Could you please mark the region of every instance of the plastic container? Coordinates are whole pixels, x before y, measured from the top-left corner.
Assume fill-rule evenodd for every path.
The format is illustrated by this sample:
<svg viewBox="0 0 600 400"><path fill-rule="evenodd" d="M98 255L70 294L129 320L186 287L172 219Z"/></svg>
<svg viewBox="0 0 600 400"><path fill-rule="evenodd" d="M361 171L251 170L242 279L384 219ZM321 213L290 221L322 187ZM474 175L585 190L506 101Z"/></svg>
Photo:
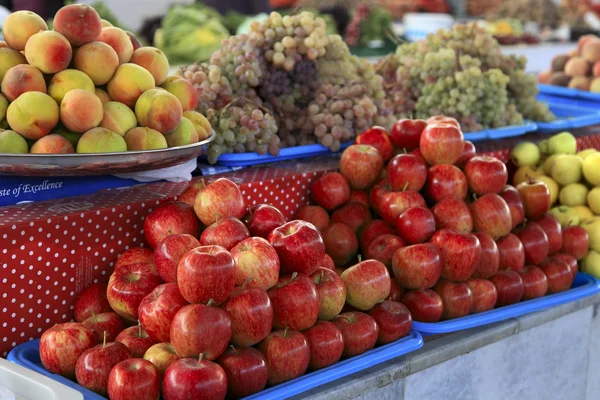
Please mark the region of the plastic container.
<svg viewBox="0 0 600 400"><path fill-rule="evenodd" d="M6 360L0 358L0 386L9 390L17 400L81 400L85 398L80 392L59 382L33 370ZM0 391L0 399L10 399L10 393Z"/></svg>
<svg viewBox="0 0 600 400"><path fill-rule="evenodd" d="M595 109L588 101L586 105L580 103L575 99L568 98L548 97L544 99L548 104L550 109L556 116L557 120L550 122L536 122L539 133L550 133L596 125L600 123L600 103L597 104Z"/></svg>
<svg viewBox="0 0 600 400"><path fill-rule="evenodd" d="M373 349L361 355L344 360L326 368L302 376L296 379L275 386L245 398L266 400L284 399L357 372L383 362L419 349L423 346L423 337L413 330L410 335L393 343ZM39 355L39 339L16 346L9 354L7 359L15 363L60 382L80 392L85 400L103 400L104 398L61 376L50 373L42 365ZM39 397L39 399L54 400L51 398ZM71 400L65 397L59 400Z"/></svg>
<svg viewBox="0 0 600 400"><path fill-rule="evenodd" d="M594 294L600 292L600 281L592 276L582 273L578 273L571 289L567 291L545 296L537 299L529 300L495 309L485 312L451 320L434 323L413 322L413 329L425 336L454 332L485 325L501 321L534 312L546 309L580 299Z"/></svg>
<svg viewBox="0 0 600 400"><path fill-rule="evenodd" d="M468 140L472 142L476 142L486 140L494 140L514 137L521 136L529 132L533 132L537 129L537 125L532 122L527 122L521 125L510 126L499 128L485 130L476 132L466 133L464 135L465 140Z"/></svg>
<svg viewBox="0 0 600 400"><path fill-rule="evenodd" d="M590 100L596 102L600 102L600 93L594 93L587 91L545 84L538 84L539 92L541 94L558 96L571 98L575 99L579 99Z"/></svg>

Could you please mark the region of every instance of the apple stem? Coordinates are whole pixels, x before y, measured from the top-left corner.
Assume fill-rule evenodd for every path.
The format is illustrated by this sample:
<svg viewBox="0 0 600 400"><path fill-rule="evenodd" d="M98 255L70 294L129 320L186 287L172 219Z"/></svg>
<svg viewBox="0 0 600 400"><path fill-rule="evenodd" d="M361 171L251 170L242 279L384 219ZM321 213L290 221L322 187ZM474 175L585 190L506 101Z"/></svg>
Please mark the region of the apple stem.
<svg viewBox="0 0 600 400"><path fill-rule="evenodd" d="M473 193L473 195L472 196L474 201L478 200L477 199L477 194Z"/></svg>
<svg viewBox="0 0 600 400"><path fill-rule="evenodd" d="M201 178L200 182L202 186L202 189L201 190L205 188L206 186L206 184L204 178Z"/></svg>
<svg viewBox="0 0 600 400"><path fill-rule="evenodd" d="M408 152L407 148L403 148L403 150L402 148L403 154L408 154Z"/></svg>
<svg viewBox="0 0 600 400"><path fill-rule="evenodd" d="M251 218L253 215L252 210L250 205L248 205L247 208L247 212L250 216Z"/></svg>
<svg viewBox="0 0 600 400"><path fill-rule="evenodd" d="M284 329L283 334L283 338L286 338L287 337L287 333L289 328L286 326Z"/></svg>
<svg viewBox="0 0 600 400"><path fill-rule="evenodd" d="M236 348L233 344L229 346L231 349L233 351L237 353L237 349Z"/></svg>
<svg viewBox="0 0 600 400"><path fill-rule="evenodd" d="M221 218L220 219L220 215L217 211L215 214L216 221L214 222L218 222Z"/></svg>
<svg viewBox="0 0 600 400"><path fill-rule="evenodd" d="M210 250L209 253L210 254L212 254L216 246L214 245L213 245Z"/></svg>
<svg viewBox="0 0 600 400"><path fill-rule="evenodd" d="M107 336L107 332L108 331L104 330L103 335L103 348L107 347L106 346Z"/></svg>
<svg viewBox="0 0 600 400"><path fill-rule="evenodd" d="M198 358L198 362L201 363L204 357L204 353L200 353Z"/></svg>
<svg viewBox="0 0 600 400"><path fill-rule="evenodd" d="M573 222L573 220L569 220L568 224L567 222L567 227L568 227L572 226Z"/></svg>
<svg viewBox="0 0 600 400"><path fill-rule="evenodd" d="M207 303L207 306L213 306L211 305L215 303L215 300L211 298Z"/></svg>
<svg viewBox="0 0 600 400"><path fill-rule="evenodd" d="M298 274L297 272L293 272L293 273L290 280L289 280L288 284L292 282L297 276Z"/></svg>
<svg viewBox="0 0 600 400"><path fill-rule="evenodd" d="M95 324L98 322L97 319L95 312L92 310L92 317Z"/></svg>
<svg viewBox="0 0 600 400"><path fill-rule="evenodd" d="M406 183L405 181L405 184L402 190L403 192L406 191L409 185L409 184L408 180Z"/></svg>
<svg viewBox="0 0 600 400"><path fill-rule="evenodd" d="M251 281L252 281L252 277L248 277L242 285L241 288L243 290L247 284Z"/></svg>
<svg viewBox="0 0 600 400"><path fill-rule="evenodd" d="M138 319L138 337L141 338L142 338L142 328L141 323Z"/></svg>
<svg viewBox="0 0 600 400"><path fill-rule="evenodd" d="M170 229L167 231L169 235L173 235L172 229L171 231Z"/></svg>
<svg viewBox="0 0 600 400"><path fill-rule="evenodd" d="M324 271L321 271L319 277L319 283L321 283L323 281L324 277Z"/></svg>
<svg viewBox="0 0 600 400"><path fill-rule="evenodd" d="M362 262L362 255L360 254L358 254L357 257L359 263Z"/></svg>

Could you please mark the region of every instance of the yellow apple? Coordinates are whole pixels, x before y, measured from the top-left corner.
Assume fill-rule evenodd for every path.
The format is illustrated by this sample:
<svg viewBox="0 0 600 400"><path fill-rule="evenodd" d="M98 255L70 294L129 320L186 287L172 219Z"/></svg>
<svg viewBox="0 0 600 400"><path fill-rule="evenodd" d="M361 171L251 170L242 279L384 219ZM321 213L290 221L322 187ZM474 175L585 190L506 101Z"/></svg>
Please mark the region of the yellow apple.
<svg viewBox="0 0 600 400"><path fill-rule="evenodd" d="M600 185L600 152L598 152L588 156L583 162L583 174L586 180L591 184L595 186Z"/></svg>
<svg viewBox="0 0 600 400"><path fill-rule="evenodd" d="M557 182L553 179L552 178L545 175L540 175L535 179L544 182L548 187L550 192L551 204L550 202L551 205L555 204L558 198L560 188Z"/></svg>
<svg viewBox="0 0 600 400"><path fill-rule="evenodd" d="M590 249L600 252L600 217L591 217L593 218L588 218L581 222L580 226L587 232L589 237L590 243Z"/></svg>
<svg viewBox="0 0 600 400"><path fill-rule="evenodd" d="M537 169L529 166L524 166L517 169L513 178L513 183L515 187L520 183L528 181L531 177L532 180L543 174L543 172L541 169Z"/></svg>
<svg viewBox="0 0 600 400"><path fill-rule="evenodd" d="M579 216L575 213L571 207L567 206L556 206L558 207L553 207L550 211L551 214L555 216L563 228L570 226L575 226L580 224L581 220Z"/></svg>
<svg viewBox="0 0 600 400"><path fill-rule="evenodd" d="M547 139L539 142L538 145L539 149L542 154L548 154L548 141Z"/></svg>
<svg viewBox="0 0 600 400"><path fill-rule="evenodd" d="M594 212L587 206L583 205L578 205L580 206L576 206L572 207L573 212L579 217L581 221L588 218L593 217L595 216Z"/></svg>
<svg viewBox="0 0 600 400"><path fill-rule="evenodd" d="M548 152L552 154L568 154L572 155L576 154L577 150L577 142L575 137L571 133L567 132L562 132L551 137L548 141Z"/></svg>
<svg viewBox="0 0 600 400"><path fill-rule="evenodd" d="M573 206L583 205L587 204L588 194L589 190L586 186L580 183L572 183L563 187L560 191L559 198L560 205Z"/></svg>
<svg viewBox="0 0 600 400"><path fill-rule="evenodd" d="M600 214L600 187L596 187L591 190L587 196L587 202L590 209L596 214Z"/></svg>
<svg viewBox="0 0 600 400"><path fill-rule="evenodd" d="M565 156L562 154L557 154L549 157L545 160L542 166L543 170L546 175L550 175L555 161L559 158Z"/></svg>
<svg viewBox="0 0 600 400"><path fill-rule="evenodd" d="M584 160L590 155L598 152L596 149L592 148L584 150L583 150L577 153L577 157L578 156Z"/></svg>
<svg viewBox="0 0 600 400"><path fill-rule="evenodd" d="M529 166L536 167L540 160L540 151L538 147L535 143L531 142L521 142L514 147L511 153L511 158L516 167L520 167L525 166Z"/></svg>
<svg viewBox="0 0 600 400"><path fill-rule="evenodd" d="M569 154L557 158L552 165L551 177L560 185L566 185L580 181L582 177L582 170L583 160L579 157L575 155Z"/></svg>
<svg viewBox="0 0 600 400"><path fill-rule="evenodd" d="M600 278L600 253L594 250L589 250L588 254L584 258L581 263L582 268L582 272L592 275L597 278Z"/></svg>

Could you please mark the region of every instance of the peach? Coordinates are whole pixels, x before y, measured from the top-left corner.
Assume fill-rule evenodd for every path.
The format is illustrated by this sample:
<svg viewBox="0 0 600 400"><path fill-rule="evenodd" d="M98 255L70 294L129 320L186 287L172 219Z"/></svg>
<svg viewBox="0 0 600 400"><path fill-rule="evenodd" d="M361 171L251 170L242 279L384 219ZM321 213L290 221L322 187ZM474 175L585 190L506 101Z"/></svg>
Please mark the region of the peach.
<svg viewBox="0 0 600 400"><path fill-rule="evenodd" d="M113 27L113 24L110 22L104 19L101 19L101 24L102 28L111 27Z"/></svg>
<svg viewBox="0 0 600 400"><path fill-rule="evenodd" d="M14 101L17 97L23 93L31 91L36 91L46 93L46 83L43 74L35 67L25 64L20 64L8 70L2 79L1 88L2 93L10 102Z"/></svg>
<svg viewBox="0 0 600 400"><path fill-rule="evenodd" d="M556 72L552 74L549 83L552 85L566 87L569 83L571 79L569 76L562 72Z"/></svg>
<svg viewBox="0 0 600 400"><path fill-rule="evenodd" d="M565 69L564 71L566 75L573 76L587 76L590 70L590 66L589 62L585 59L581 57L574 57L570 59L565 65Z"/></svg>
<svg viewBox="0 0 600 400"><path fill-rule="evenodd" d="M20 134L11 130L0 131L0 153L21 154L27 154L29 150L27 142Z"/></svg>
<svg viewBox="0 0 600 400"><path fill-rule="evenodd" d="M133 46L134 51L138 49L139 48L143 47L143 45L140 40L139 40L135 34L129 31L126 31L127 35L129 36Z"/></svg>
<svg viewBox="0 0 600 400"><path fill-rule="evenodd" d="M550 79L552 75L552 72L550 71L543 71L538 74L538 82L544 84L546 84L550 82Z"/></svg>
<svg viewBox="0 0 600 400"><path fill-rule="evenodd" d="M590 88L589 90L594 93L600 93L600 78L596 77L598 78L595 78L591 81Z"/></svg>
<svg viewBox="0 0 600 400"><path fill-rule="evenodd" d="M95 41L84 45L75 51L73 59L73 63L75 68L87 74L91 79L95 85L104 85L111 79L119 65L119 59L114 49L104 42Z"/></svg>
<svg viewBox="0 0 600 400"><path fill-rule="evenodd" d="M24 64L28 64L25 56L18 51L8 48L0 48L0 80L2 80L7 71L17 65Z"/></svg>
<svg viewBox="0 0 600 400"><path fill-rule="evenodd" d="M588 61L593 63L600 60L600 40L594 40L590 41L583 46L582 57Z"/></svg>
<svg viewBox="0 0 600 400"><path fill-rule="evenodd" d="M69 141L73 147L75 149L79 140L82 135L79 133L77 133L70 131L62 126L56 128L50 133L61 136Z"/></svg>
<svg viewBox="0 0 600 400"><path fill-rule="evenodd" d="M198 137L200 141L206 139L211 136L212 132L212 128L210 123L206 117L200 113L195 111L184 111L183 116L191 121L197 131Z"/></svg>
<svg viewBox="0 0 600 400"><path fill-rule="evenodd" d="M553 58L551 62L551 70L554 72L560 72L564 71L565 64L567 63L570 57L568 55L562 54L554 57Z"/></svg>
<svg viewBox="0 0 600 400"><path fill-rule="evenodd" d="M42 31L31 36L25 47L25 55L29 64L36 67L46 74L54 74L67 68L71 62L72 56L72 49L68 40L60 33L52 31Z"/></svg>
<svg viewBox="0 0 600 400"><path fill-rule="evenodd" d="M595 78L596 77L600 76L600 61L598 61L594 63L592 67L592 74Z"/></svg>
<svg viewBox="0 0 600 400"><path fill-rule="evenodd" d="M76 89L82 89L91 93L95 93L95 87L90 77L83 72L73 69L67 69L58 73L53 76L48 87L48 94L59 104L61 103L65 95L70 91Z"/></svg>
<svg viewBox="0 0 600 400"><path fill-rule="evenodd" d="M29 11L18 11L9 15L5 20L2 29L4 39L11 48L19 51L24 50L27 42L31 36L41 31L46 31L48 27L45 21L40 16L33 12Z"/></svg>
<svg viewBox="0 0 600 400"><path fill-rule="evenodd" d="M127 144L127 149L130 151L135 151L150 150L163 149L168 147L165 137L159 132L153 129L145 127L136 127L127 132L124 138Z"/></svg>
<svg viewBox="0 0 600 400"><path fill-rule="evenodd" d="M571 88L588 91L590 88L591 82L590 78L583 76L574 76L570 81L568 87Z"/></svg>
<svg viewBox="0 0 600 400"><path fill-rule="evenodd" d="M4 120L6 116L7 109L9 104L8 100L2 95L0 95L0 120Z"/></svg>
<svg viewBox="0 0 600 400"><path fill-rule="evenodd" d="M98 37L98 41L103 42L109 45L114 49L118 56L120 64L128 63L131 59L133 52L133 45L130 38L124 30L116 27L107 27L102 29L100 36Z"/></svg>
<svg viewBox="0 0 600 400"><path fill-rule="evenodd" d="M95 91L96 96L101 100L102 104L112 101L109 94L104 90L99 88L96 88Z"/></svg>
<svg viewBox="0 0 600 400"><path fill-rule="evenodd" d="M103 118L103 107L99 98L92 92L81 89L75 89L66 93L60 105L60 117L62 122L66 128L74 132L85 132L99 125Z"/></svg>
<svg viewBox="0 0 600 400"><path fill-rule="evenodd" d="M97 39L101 32L102 28L100 16L94 8L86 4L70 4L59 9L54 16L53 25L54 30L64 35L74 47L81 46Z"/></svg>
<svg viewBox="0 0 600 400"><path fill-rule="evenodd" d="M182 117L181 121L177 128L172 132L165 135L166 140L169 147L174 147L187 145L199 142L198 134L193 124L188 118Z"/></svg>
<svg viewBox="0 0 600 400"><path fill-rule="evenodd" d="M169 63L167 57L160 49L153 47L141 47L134 51L131 60L132 63L139 65L148 70L153 75L156 85L160 86L167 78L169 70Z"/></svg>
<svg viewBox="0 0 600 400"><path fill-rule="evenodd" d="M80 138L76 148L76 153L102 153L123 152L127 151L127 145L123 137L105 128L96 127L86 132Z"/></svg>
<svg viewBox="0 0 600 400"><path fill-rule="evenodd" d="M122 103L111 101L103 104L104 116L100 124L100 127L106 128L124 137L126 133L137 126L137 120L135 114L129 107Z"/></svg>
<svg viewBox="0 0 600 400"><path fill-rule="evenodd" d="M589 35L583 35L578 39L577 48L573 50L579 55L583 54L583 48L590 42L595 41L599 41L600 39L595 35L587 34Z"/></svg>
<svg viewBox="0 0 600 400"><path fill-rule="evenodd" d="M59 108L56 102L47 94L35 91L23 93L8 106L6 118L10 127L27 139L36 140L48 134L57 124L59 120Z"/></svg>
<svg viewBox="0 0 600 400"><path fill-rule="evenodd" d="M135 64L130 63L126 63L119 66L107 86L110 97L114 100L125 104L130 107L134 107L139 96L146 91L155 87L154 78L146 69Z"/></svg>
<svg viewBox="0 0 600 400"><path fill-rule="evenodd" d="M74 148L72 144L64 137L60 135L56 134L50 134L43 137L36 141L32 146L29 153L36 154L70 154L74 153Z"/></svg>
<svg viewBox="0 0 600 400"><path fill-rule="evenodd" d="M135 112L138 122L142 126L152 128L164 134L169 133L176 129L180 122L182 117L182 108L178 98L166 91L157 89L152 89L143 93L136 102L135 108Z"/></svg>
<svg viewBox="0 0 600 400"><path fill-rule="evenodd" d="M172 76L167 78L161 86L163 88L178 98L184 111L193 110L196 108L198 101L198 94L194 86L186 79L176 76Z"/></svg>

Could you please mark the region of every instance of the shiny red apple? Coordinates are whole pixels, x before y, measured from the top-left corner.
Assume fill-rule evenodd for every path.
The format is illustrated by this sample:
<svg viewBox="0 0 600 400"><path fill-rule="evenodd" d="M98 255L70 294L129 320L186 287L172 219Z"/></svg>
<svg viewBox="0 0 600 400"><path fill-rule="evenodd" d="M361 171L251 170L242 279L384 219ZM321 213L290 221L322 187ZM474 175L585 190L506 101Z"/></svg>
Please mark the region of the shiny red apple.
<svg viewBox="0 0 600 400"><path fill-rule="evenodd" d="M223 368L218 364L203 358L203 354L198 358L184 358L177 361L170 365L165 372L162 384L162 393L165 400L203 399L210 400L220 400L225 398L228 388L228 384L226 374Z"/></svg>
<svg viewBox="0 0 600 400"><path fill-rule="evenodd" d="M548 286L547 277L539 267L530 265L525 267L520 271L518 272L522 279L523 283L523 295L522 300L528 300L542 297L547 294Z"/></svg>
<svg viewBox="0 0 600 400"><path fill-rule="evenodd" d="M430 289L419 289L415 290L408 290L402 299L402 302L410 311L414 321L425 322L438 322L442 318L443 308L443 303L439 295L434 291Z"/></svg>
<svg viewBox="0 0 600 400"><path fill-rule="evenodd" d="M481 258L474 273L472 274L472 278L481 278L486 279L494 275L498 271L500 264L500 256L498 247L495 241L486 233L476 233L475 235L479 240L482 252Z"/></svg>
<svg viewBox="0 0 600 400"><path fill-rule="evenodd" d="M382 220L376 219L365 226L360 233L359 238L360 247L362 252L365 252L372 241L378 237L387 234L393 234L394 230L388 223Z"/></svg>
<svg viewBox="0 0 600 400"><path fill-rule="evenodd" d="M329 172L317 179L311 186L311 196L314 202L318 205L329 211L334 210L348 202L350 195L350 185L345 176L338 172Z"/></svg>
<svg viewBox="0 0 600 400"><path fill-rule="evenodd" d="M408 209L414 207L427 207L423 197L418 191L407 190L406 191L385 193L380 200L378 207L380 214L385 221L393 225L400 214L401 214Z"/></svg>
<svg viewBox="0 0 600 400"><path fill-rule="evenodd" d="M420 138L423 131L426 128L427 124L423 119L401 119L393 125L391 132L391 138L395 145L401 148L410 149L414 149L419 147Z"/></svg>
<svg viewBox="0 0 600 400"><path fill-rule="evenodd" d="M346 312L339 315L332 321L342 333L344 344L344 349L343 353L344 357L352 357L363 353L373 348L377 341L379 333L379 328L374 318L367 314L360 312Z"/></svg>
<svg viewBox="0 0 600 400"><path fill-rule="evenodd" d="M123 330L114 341L122 343L130 350L132 357L141 359L149 348L157 343L157 342L148 335L140 324L136 326L132 326Z"/></svg>
<svg viewBox="0 0 600 400"><path fill-rule="evenodd" d="M474 145L471 141L466 141L465 140L463 149L459 158L459 159L453 164L462 169L464 169L465 164L472 158L476 156L476 149Z"/></svg>
<svg viewBox="0 0 600 400"><path fill-rule="evenodd" d="M571 270L573 279L574 280L578 272L578 264L576 259L572 255L564 253L559 253L552 255L552 257L550 258L555 258L560 259L566 262L569 266Z"/></svg>
<svg viewBox="0 0 600 400"><path fill-rule="evenodd" d="M277 284L267 292L270 299L273 310L273 328L278 329L282 329L287 328L298 331L306 329L314 325L318 317L319 311L319 299L317 289L313 280L309 277L303 274L294 273L294 274L281 276Z"/></svg>
<svg viewBox="0 0 600 400"><path fill-rule="evenodd" d="M250 285L261 287L262 289L267 290L276 284L279 276L280 267L279 258L274 248L270 245L268 241L260 237L253 237L243 240L231 249L230 253L234 261L235 267L235 281L236 285L241 286L251 277Z"/></svg>
<svg viewBox="0 0 600 400"><path fill-rule="evenodd" d="M428 208L420 207L414 207L406 210L401 214L398 217L395 222L395 229L397 234L408 244L415 244L422 243L430 239L436 230L436 223L434 215Z"/></svg>
<svg viewBox="0 0 600 400"><path fill-rule="evenodd" d="M129 264L147 263L153 265L154 265L154 261L153 250L145 247L137 247L127 250L121 254L114 265L114 269L117 269Z"/></svg>
<svg viewBox="0 0 600 400"><path fill-rule="evenodd" d="M563 253L570 254L578 260L583 259L588 254L589 248L589 237L587 232L580 226L568 226L562 230L563 244L561 251Z"/></svg>
<svg viewBox="0 0 600 400"><path fill-rule="evenodd" d="M512 225L513 229L523 222L525 217L525 213L523 204L519 193L515 187L510 185L506 185L500 192L499 195L504 199L510 210Z"/></svg>
<svg viewBox="0 0 600 400"><path fill-rule="evenodd" d="M559 222L555 216L547 212L543 217L535 221L544 231L547 235L549 247L548 254L550 256L555 254L559 252L563 246L562 228Z"/></svg>
<svg viewBox="0 0 600 400"><path fill-rule="evenodd" d="M158 342L170 342L170 325L176 313L184 306L188 304L181 294L179 288L176 283L167 283L158 286L149 294L143 299L139 306L139 322L150 337Z"/></svg>
<svg viewBox="0 0 600 400"><path fill-rule="evenodd" d="M256 236L266 238L272 230L286 223L286 218L279 209L267 204L259 204L248 208L243 220L247 226L251 236Z"/></svg>
<svg viewBox="0 0 600 400"><path fill-rule="evenodd" d="M423 289L433 287L439 279L441 274L441 263L440 252L436 246L430 243L425 243L404 247L395 252L392 259L392 264L395 280L402 288L411 289Z"/></svg>
<svg viewBox="0 0 600 400"><path fill-rule="evenodd" d="M571 286L574 280L571 268L567 262L559 258L554 257L545 261L539 266L547 277L548 285L548 289L547 293L550 294L557 293L568 290Z"/></svg>
<svg viewBox="0 0 600 400"><path fill-rule="evenodd" d="M349 183L352 188L362 190L370 188L379 178L384 166L384 161L380 152L374 147L367 145L359 145L352 145L345 149L340 160L340 172L347 178Z"/></svg>
<svg viewBox="0 0 600 400"><path fill-rule="evenodd" d="M92 316L83 321L82 324L93 331L97 341L97 343L103 343L103 341L109 342L113 342L119 333L125 328L125 324L119 315L113 312L107 312L98 314L93 313ZM105 334L107 338L103 338Z"/></svg>
<svg viewBox="0 0 600 400"><path fill-rule="evenodd" d="M471 313L478 313L488 311L495 307L497 299L497 290L493 283L486 279L471 278L466 283L470 289L472 294L472 302Z"/></svg>
<svg viewBox="0 0 600 400"><path fill-rule="evenodd" d="M355 257L358 252L358 240L354 231L346 224L339 222L334 222L324 229L322 233L323 241L325 245L326 252L332 259L336 265L344 265L351 261Z"/></svg>
<svg viewBox="0 0 600 400"><path fill-rule="evenodd" d="M75 322L81 322L93 315L91 313L99 314L112 311L112 310L106 296L107 288L107 282L99 282L89 286L80 292L73 305L73 311Z"/></svg>
<svg viewBox="0 0 600 400"><path fill-rule="evenodd" d="M523 245L525 256L525 264L537 265L543 262L548 255L549 247L548 237L542 228L536 222L530 221L523 227L518 228L515 232L516 235L520 240Z"/></svg>
<svg viewBox="0 0 600 400"><path fill-rule="evenodd" d="M470 278L477 268L480 261L482 252L480 243L476 236L472 234L462 234L447 229L443 229L436 232L431 239L431 243L435 245L440 250L442 268L441 271L441 277L452 282L463 282Z"/></svg>
<svg viewBox="0 0 600 400"><path fill-rule="evenodd" d="M341 223L345 224L353 230L358 235L365 226L372 221L372 217L368 207L360 203L351 201L333 212L331 219L331 223Z"/></svg>
<svg viewBox="0 0 600 400"><path fill-rule="evenodd" d="M292 331L287 329L274 331L258 345L258 349L263 355L265 359L268 371L268 384L272 386L298 377L304 374L308 368L310 360L310 349L307 339L302 333L296 331Z"/></svg>
<svg viewBox="0 0 600 400"><path fill-rule="evenodd" d="M379 126L373 126L360 134L356 137L355 144L369 145L377 149L381 154L385 162L392 157L394 148L389 135L385 129Z"/></svg>
<svg viewBox="0 0 600 400"><path fill-rule="evenodd" d="M113 367L108 377L108 397L112 400L130 400L135 398L137 400L157 400L160 396L160 375L156 367L150 362L146 360L137 358L132 358L120 362Z"/></svg>
<svg viewBox="0 0 600 400"><path fill-rule="evenodd" d="M528 219L536 220L543 217L550 209L550 192L548 187L544 182L533 180L520 183L517 188L523 203L525 215Z"/></svg>
<svg viewBox="0 0 600 400"><path fill-rule="evenodd" d="M446 229L454 230L460 233L471 233L473 229L473 219L468 206L463 200L451 198L447 198L439 201L431 210L434 215L437 230Z"/></svg>
<svg viewBox="0 0 600 400"><path fill-rule="evenodd" d="M392 258L396 251L405 245L404 241L399 237L395 235L382 235L372 241L367 250L364 254L366 259L377 260L384 264L391 272L392 269Z"/></svg>
<svg viewBox="0 0 600 400"><path fill-rule="evenodd" d="M239 219L232 217L227 217L218 220L203 231L200 237L200 244L203 246L207 246L216 245L222 247L226 250L230 250L236 245L243 240L250 237L250 232L244 223Z"/></svg>
<svg viewBox="0 0 600 400"><path fill-rule="evenodd" d="M369 193L365 190L358 190L354 189L356 190L351 190L349 202L353 202L361 204L368 208L370 206Z"/></svg>
<svg viewBox="0 0 600 400"><path fill-rule="evenodd" d="M39 351L40 358L43 365L49 372L64 376L70 379L74 379L77 359L87 350L96 345L97 341L93 331L80 323L68 322L55 325L44 332L40 338Z"/></svg>
<svg viewBox="0 0 600 400"><path fill-rule="evenodd" d="M470 208L473 219L473 224L475 232L482 232L486 233L496 240L510 234L512 227L512 220L509 208L503 198L496 194L492 193L488 193L478 198L470 204Z"/></svg>
<svg viewBox="0 0 600 400"><path fill-rule="evenodd" d="M445 164L440 165L435 165L429 168L425 190L425 194L429 201L436 203L444 199L449 198L464 200L466 197L468 189L467 179L462 171L453 165Z"/></svg>
<svg viewBox="0 0 600 400"><path fill-rule="evenodd" d="M390 286L390 293L388 297L385 300L395 301L400 302L405 293L405 290L399 286L395 279L391 279Z"/></svg>
<svg viewBox="0 0 600 400"><path fill-rule="evenodd" d="M223 369L227 378L227 394L232 398L241 398L249 396L263 390L267 384L268 372L265 359L261 352L254 348L242 348L231 346L218 358L217 362Z"/></svg>
<svg viewBox="0 0 600 400"><path fill-rule="evenodd" d="M112 342L99 344L85 351L77 360L75 368L75 376L78 384L102 396L107 396L108 392L108 379L110 372L115 365L132 357L128 348L120 342Z"/></svg>
<svg viewBox="0 0 600 400"><path fill-rule="evenodd" d="M161 278L165 282L177 283L177 270L180 259L188 252L193 249L200 246L200 242L193 236L186 234L177 234L168 236L161 241L155 250L154 255L154 261L156 265L156 268Z"/></svg>
<svg viewBox="0 0 600 400"><path fill-rule="evenodd" d="M246 212L246 206L244 198L239 187L233 182L225 178L219 178L202 189L197 195L194 204L194 211L202 223L206 226L210 226L218 220L223 218L232 217L240 219L243 218Z"/></svg>
<svg viewBox="0 0 600 400"><path fill-rule="evenodd" d="M343 271L341 276L346 286L346 302L357 309L365 311L370 309L378 303L382 301L389 296L390 290L390 276L388 270L384 264L376 260L365 260Z"/></svg>
<svg viewBox="0 0 600 400"><path fill-rule="evenodd" d="M150 213L146 218L144 222L144 232L145 238L151 248L156 248L163 239L168 236L174 234L188 234L198 238L200 226L192 208L187 204L180 202L169 202L159 206Z"/></svg>
<svg viewBox="0 0 600 400"><path fill-rule="evenodd" d="M158 343L153 345L144 353L143 358L153 363L159 371L161 382L165 372L168 367L179 359L171 343L166 343Z"/></svg>
<svg viewBox="0 0 600 400"><path fill-rule="evenodd" d="M503 306L513 304L519 302L522 298L524 290L523 281L520 275L513 270L504 270L500 271L489 279L494 285L497 291L497 297L496 306Z"/></svg>
<svg viewBox="0 0 600 400"><path fill-rule="evenodd" d="M312 224L302 221L295 220L287 223L280 227L273 230L267 239L276 251L280 260L280 272L283 274L289 274L296 272L310 275L316 268L317 263L322 259L325 253L325 247L322 236L316 228Z"/></svg>
<svg viewBox="0 0 600 400"><path fill-rule="evenodd" d="M310 349L310 357L309 368L312 370L322 369L339 361L343 353L344 347L344 340L341 332L334 323L327 321L318 321L314 326L302 332L304 333Z"/></svg>
<svg viewBox="0 0 600 400"><path fill-rule="evenodd" d="M419 147L426 161L431 165L450 164L454 164L461 156L464 146L464 139L463 134L460 129L449 124L433 124L429 123L422 132L419 143Z"/></svg>
<svg viewBox="0 0 600 400"><path fill-rule="evenodd" d="M471 192L479 196L489 193L498 194L505 186L508 179L508 174L507 169L504 163L495 157L477 156L470 159L465 165L464 170L469 186Z"/></svg>
<svg viewBox="0 0 600 400"><path fill-rule="evenodd" d="M381 211L380 208L383 202L384 196L389 193L392 192L391 187L387 178L382 178L376 182L374 186L370 189L369 194L369 198L370 204L372 208L376 213L376 214L381 215Z"/></svg>
<svg viewBox="0 0 600 400"><path fill-rule="evenodd" d="M316 286L318 297L319 307L318 320L330 320L339 314L344 306L346 299L346 288L344 282L336 272L325 268L318 268L310 277L314 282Z"/></svg>
<svg viewBox="0 0 600 400"><path fill-rule="evenodd" d="M455 283L441 279L434 287L434 291L442 298L443 308L442 318L446 320L458 318L468 315L471 312L473 299L472 298L472 291L466 283Z"/></svg>
<svg viewBox="0 0 600 400"><path fill-rule="evenodd" d="M377 344L382 345L393 342L410 334L412 327L412 317L410 312L406 306L399 302L385 300L372 308L368 315L374 318L379 329Z"/></svg>
<svg viewBox="0 0 600 400"><path fill-rule="evenodd" d="M195 200L197 195L206 185L203 179L199 180L201 181L192 182L180 196L178 196L177 200L184 203L188 204L193 209Z"/></svg>
<svg viewBox="0 0 600 400"><path fill-rule="evenodd" d="M266 291L259 287L248 285L249 281L242 286L234 288L227 300L220 306L229 313L232 328L231 343L236 346L247 347L254 345L264 339L271 331L273 320L273 310L270 299Z"/></svg>
<svg viewBox="0 0 600 400"><path fill-rule="evenodd" d="M324 230L328 226L330 221L330 217L327 211L323 207L315 205L309 205L300 209L295 216L296 220L302 220L308 222L312 224L320 231Z"/></svg>
<svg viewBox="0 0 600 400"><path fill-rule="evenodd" d="M422 189L427 179L427 165L422 159L410 154L399 154L390 160L387 167L387 178L390 183L392 190L396 191L407 190L414 190L418 191Z"/></svg>

